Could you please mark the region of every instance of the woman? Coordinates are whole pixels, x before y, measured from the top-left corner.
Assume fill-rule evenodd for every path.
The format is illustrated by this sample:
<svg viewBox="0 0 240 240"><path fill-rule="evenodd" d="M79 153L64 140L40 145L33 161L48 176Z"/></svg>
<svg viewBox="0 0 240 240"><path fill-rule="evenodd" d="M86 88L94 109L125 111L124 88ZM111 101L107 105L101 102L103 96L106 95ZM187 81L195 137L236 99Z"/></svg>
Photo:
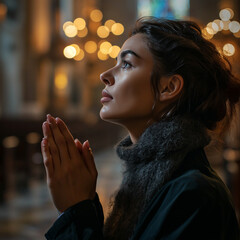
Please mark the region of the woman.
<svg viewBox="0 0 240 240"><path fill-rule="evenodd" d="M128 130L129 136L120 142L117 147L118 156L124 161L126 168L120 188L115 197L112 210L103 227L103 215L101 205L95 192L96 188L97 171L88 141L82 143L74 139L61 119L48 115L43 127L44 137L42 143L42 149L48 184L55 206L62 214L56 221L46 235L47 239L212 239L239 239L239 228L229 192L223 183L210 166L203 149L210 141L209 132L226 129L234 112L235 105L239 99L240 91L240 84L230 71L213 44L204 39L198 26L194 22L164 20L153 18L142 18L137 23L129 38L122 47L115 66L99 76L105 85L101 98L102 106L100 115L103 120L122 125Z"/></svg>

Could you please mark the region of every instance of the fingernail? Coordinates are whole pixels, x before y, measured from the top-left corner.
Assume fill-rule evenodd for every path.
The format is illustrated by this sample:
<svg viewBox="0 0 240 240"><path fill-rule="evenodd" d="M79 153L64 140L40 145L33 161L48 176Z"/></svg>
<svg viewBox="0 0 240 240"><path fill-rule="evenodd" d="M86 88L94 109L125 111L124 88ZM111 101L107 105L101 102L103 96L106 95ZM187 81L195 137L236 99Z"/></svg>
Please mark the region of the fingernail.
<svg viewBox="0 0 240 240"><path fill-rule="evenodd" d="M84 141L86 142L86 145L89 149L90 147L89 140L86 140L88 141Z"/></svg>
<svg viewBox="0 0 240 240"><path fill-rule="evenodd" d="M48 113L47 118L47 122L50 123L50 119L51 117Z"/></svg>
<svg viewBox="0 0 240 240"><path fill-rule="evenodd" d="M62 120L58 117L55 118L56 123L60 123L61 121Z"/></svg>
<svg viewBox="0 0 240 240"><path fill-rule="evenodd" d="M47 114L47 121L49 122L53 121L54 118L49 114Z"/></svg>
<svg viewBox="0 0 240 240"><path fill-rule="evenodd" d="M92 153L92 149L91 149L89 141L87 139L86 143L86 147L87 145L88 150L90 153L91 155Z"/></svg>

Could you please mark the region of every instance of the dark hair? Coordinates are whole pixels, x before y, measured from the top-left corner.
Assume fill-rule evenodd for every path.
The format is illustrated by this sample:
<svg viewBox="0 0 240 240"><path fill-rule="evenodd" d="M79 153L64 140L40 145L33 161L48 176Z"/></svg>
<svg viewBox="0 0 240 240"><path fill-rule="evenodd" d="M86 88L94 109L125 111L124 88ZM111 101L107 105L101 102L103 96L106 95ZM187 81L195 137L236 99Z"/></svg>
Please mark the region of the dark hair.
<svg viewBox="0 0 240 240"><path fill-rule="evenodd" d="M154 57L155 63L154 69L152 75L151 81L156 100L158 100L160 79L163 76L178 74L182 76L184 80L184 85L182 93L171 108L171 116L179 114L190 114L202 121L208 129L212 130L216 129L217 123L224 119L224 128L228 125L240 96L240 84L237 78L231 72L231 68L229 63L216 49L215 45L209 41L203 38L200 27L195 23L191 21L169 20L150 17L144 17L137 21L135 27L131 32L130 36L140 33L144 34L149 48Z"/></svg>

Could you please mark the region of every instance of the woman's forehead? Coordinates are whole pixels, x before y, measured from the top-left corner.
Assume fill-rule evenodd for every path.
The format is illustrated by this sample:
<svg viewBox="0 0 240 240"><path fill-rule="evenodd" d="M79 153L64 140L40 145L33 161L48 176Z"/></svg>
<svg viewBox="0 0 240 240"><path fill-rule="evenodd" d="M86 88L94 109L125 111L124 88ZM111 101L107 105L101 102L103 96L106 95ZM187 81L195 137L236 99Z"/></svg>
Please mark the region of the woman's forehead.
<svg viewBox="0 0 240 240"><path fill-rule="evenodd" d="M134 52L142 58L150 57L151 55L150 51L147 45L146 40L143 34L136 34L127 39L123 45L120 53L127 50L130 50Z"/></svg>

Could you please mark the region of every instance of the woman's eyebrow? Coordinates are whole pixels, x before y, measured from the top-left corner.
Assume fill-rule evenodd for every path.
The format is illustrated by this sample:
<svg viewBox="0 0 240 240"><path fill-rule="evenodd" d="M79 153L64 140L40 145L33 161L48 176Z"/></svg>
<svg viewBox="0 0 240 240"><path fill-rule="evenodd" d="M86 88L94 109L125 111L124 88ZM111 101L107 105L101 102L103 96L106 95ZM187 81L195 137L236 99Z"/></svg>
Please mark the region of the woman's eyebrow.
<svg viewBox="0 0 240 240"><path fill-rule="evenodd" d="M130 54L136 56L136 57L141 59L141 58L138 54L131 50L126 50L122 52L121 51L120 58L122 59L128 54ZM117 61L117 58L116 59Z"/></svg>

